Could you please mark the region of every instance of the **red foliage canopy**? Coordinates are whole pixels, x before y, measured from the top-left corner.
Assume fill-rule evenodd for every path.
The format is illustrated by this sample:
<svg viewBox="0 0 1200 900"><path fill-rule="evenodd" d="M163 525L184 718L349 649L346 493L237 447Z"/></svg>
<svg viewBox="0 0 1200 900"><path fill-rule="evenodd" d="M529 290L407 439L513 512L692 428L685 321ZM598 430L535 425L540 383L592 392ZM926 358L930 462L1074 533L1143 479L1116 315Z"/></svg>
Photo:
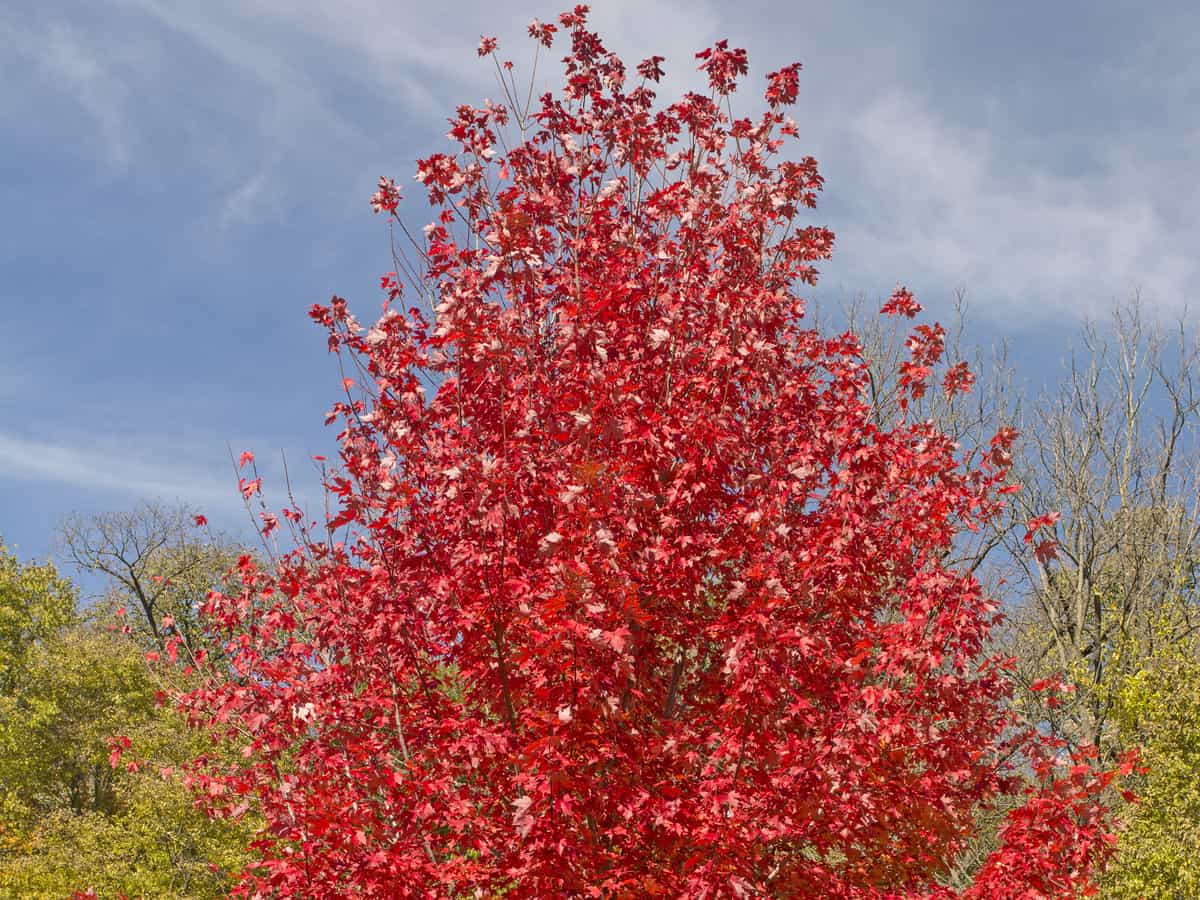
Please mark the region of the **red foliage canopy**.
<svg viewBox="0 0 1200 900"><path fill-rule="evenodd" d="M284 510L299 548L266 572L244 560L238 587L210 597L208 614L231 638L224 670L182 701L197 721L240 732L248 748L235 766L204 760L195 775L215 811L240 809L252 797L265 814L261 867L245 876L246 894L315 897L952 897L938 882L973 830L973 810L1035 785L966 897L1074 897L1106 850L1106 815L1094 798L1110 778L1013 725L1002 663L982 654L998 610L970 574L943 567L955 535L995 514L1015 433L1002 431L986 459L968 462L933 424L905 419L880 429L865 399L866 370L854 335L825 336L807 326L795 285L813 282L834 236L801 220L822 185L815 160L780 155L797 126L781 111L797 97L799 65L769 74L765 114L735 120L726 99L747 70L746 54L722 42L698 55L712 90L655 108L661 57L643 61L632 79L576 10L559 18L569 44L564 92L521 107L507 64L498 66L510 102L459 108L449 131L458 151L422 159L417 173L440 215L382 284L390 297L380 320L364 330L338 298L311 313L359 373L329 417L343 422L340 469L326 479L335 506L328 529L304 528L299 510ZM901 377L909 395L920 395L942 363L943 330L918 324ZM395 183L383 178L371 204L403 228ZM920 307L901 289L885 311L913 317ZM971 375L956 365L941 389L968 390ZM559 28L534 22L530 35L548 47Z"/></svg>

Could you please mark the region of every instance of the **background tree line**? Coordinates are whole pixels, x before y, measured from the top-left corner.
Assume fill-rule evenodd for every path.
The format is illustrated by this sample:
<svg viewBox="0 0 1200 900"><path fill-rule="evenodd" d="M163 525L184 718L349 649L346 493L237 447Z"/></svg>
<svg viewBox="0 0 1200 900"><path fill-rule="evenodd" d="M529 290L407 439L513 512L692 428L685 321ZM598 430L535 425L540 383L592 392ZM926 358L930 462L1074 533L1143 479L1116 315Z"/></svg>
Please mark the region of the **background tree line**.
<svg viewBox="0 0 1200 900"><path fill-rule="evenodd" d="M0 897L62 899L78 889L93 889L98 897L220 897L247 860L254 827L252 814L239 820L212 820L196 809L186 779L187 764L202 753L231 752L188 728L166 697L167 684L145 654L161 653L171 633L198 650L206 641L197 616L198 605L241 551L229 541L195 528L188 508L146 504L128 512L73 518L63 524L60 536L63 555L82 572L103 576L108 587L101 598L82 604L76 587L50 563L23 563L0 544ZM188 675L173 671L175 681Z"/></svg>

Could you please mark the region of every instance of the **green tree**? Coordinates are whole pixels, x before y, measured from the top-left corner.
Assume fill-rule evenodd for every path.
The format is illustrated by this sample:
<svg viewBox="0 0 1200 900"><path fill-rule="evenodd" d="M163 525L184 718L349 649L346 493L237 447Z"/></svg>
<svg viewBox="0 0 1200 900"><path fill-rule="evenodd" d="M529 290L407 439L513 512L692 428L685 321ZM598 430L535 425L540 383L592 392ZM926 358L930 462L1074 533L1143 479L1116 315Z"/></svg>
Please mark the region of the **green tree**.
<svg viewBox="0 0 1200 900"><path fill-rule="evenodd" d="M21 678L30 650L36 643L54 635L65 626L77 621L75 590L68 580L60 576L52 564L24 564L0 541L0 692L7 694Z"/></svg>
<svg viewBox="0 0 1200 900"><path fill-rule="evenodd" d="M1188 900L1200 896L1200 662L1196 646L1171 648L1139 673L1127 679L1117 698L1116 707L1121 733L1127 742L1141 744L1145 772L1136 787L1141 799L1124 809L1125 828L1118 846L1118 853L1104 883L1102 896L1116 900L1159 897L1163 900Z"/></svg>
<svg viewBox="0 0 1200 900"><path fill-rule="evenodd" d="M0 696L0 898L61 898L80 888L94 888L99 896L206 898L224 895L231 875L243 867L252 821L214 820L195 810L180 767L210 745L205 735L190 731L175 710L158 702L159 682L136 642L124 633L116 620L102 616L85 620L76 612L72 587L49 566L23 566L0 547L0 621L4 622L5 683Z"/></svg>

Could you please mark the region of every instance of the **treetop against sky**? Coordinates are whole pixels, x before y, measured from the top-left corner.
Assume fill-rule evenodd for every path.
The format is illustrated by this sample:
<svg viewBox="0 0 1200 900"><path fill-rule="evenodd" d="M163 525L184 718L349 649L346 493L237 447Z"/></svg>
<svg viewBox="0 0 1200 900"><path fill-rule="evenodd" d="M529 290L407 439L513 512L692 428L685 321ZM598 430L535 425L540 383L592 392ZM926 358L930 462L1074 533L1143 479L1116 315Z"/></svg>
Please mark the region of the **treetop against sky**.
<svg viewBox="0 0 1200 900"><path fill-rule="evenodd" d="M330 367L302 312L337 290L363 311L377 303L377 273L391 268L387 236L362 216L362 197L383 171L408 184L415 159L432 151L456 102L500 94L491 67L471 57L480 34L495 32L513 52L531 17L552 21L556 8L512 2L454 4L452 28L443 5L362 0L344 4L158 0L113 6L16 0L0 12L4 75L0 98L0 198L11 211L0 251L7 287L0 306L0 508L21 511L0 525L23 554L46 555L55 524L65 513L128 507L142 497L180 498L205 508L223 528L246 529L227 447L255 446L265 472L280 476L283 449L298 491L316 503L318 478L307 457L331 451L318 414L331 402ZM882 301L902 279L940 319L960 286L972 298L972 340L984 345L1007 335L1033 385L1054 377L1077 318L1141 287L1152 309L1170 310L1184 304L1196 279L1192 121L1179 113L1200 88L1193 47L1198 12L1190 3L824 4L689 2L597 3L592 16L613 49L629 60L661 53L671 93L704 86L691 54L724 36L749 50L752 77L761 78L775 59L801 59L804 85L795 111L804 150L823 162L822 221L838 235L838 250L810 295L832 304L859 293Z"/></svg>

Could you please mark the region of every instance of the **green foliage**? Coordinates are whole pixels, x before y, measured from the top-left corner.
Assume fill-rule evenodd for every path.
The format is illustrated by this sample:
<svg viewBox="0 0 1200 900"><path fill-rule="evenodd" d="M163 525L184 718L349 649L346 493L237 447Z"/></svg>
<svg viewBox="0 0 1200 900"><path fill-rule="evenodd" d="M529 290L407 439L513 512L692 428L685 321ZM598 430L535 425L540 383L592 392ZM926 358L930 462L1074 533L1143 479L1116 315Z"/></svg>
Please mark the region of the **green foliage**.
<svg viewBox="0 0 1200 900"><path fill-rule="evenodd" d="M157 701L159 685L140 648L111 619L85 622L75 612L73 590L50 566L22 566L4 551L0 557L0 620L3 624L4 691L0 692L0 898L62 898L81 888L94 888L99 897L200 898L224 896L231 874L243 868L252 822L213 821L195 809L179 768L209 745L204 736L189 731L177 713ZM129 744L114 767L111 757L114 738L128 738Z"/></svg>
<svg viewBox="0 0 1200 900"><path fill-rule="evenodd" d="M1011 639L1005 649L1017 658L1018 683L1027 688L1041 680L1061 676L1075 688L1069 695L1024 690L1017 692L1017 706L1070 742L1095 743L1106 760L1114 759L1129 746L1129 734L1118 723L1118 708L1129 681L1154 666L1156 659L1188 644L1196 598L1190 576L1193 563L1188 554L1151 560L1149 550L1138 556L1136 544L1152 544L1156 535L1147 523L1156 520L1155 510L1142 510L1123 518L1136 524L1118 544L1121 553L1083 573L1067 564L1050 571L1034 602L1016 612Z"/></svg>
<svg viewBox="0 0 1200 900"><path fill-rule="evenodd" d="M112 815L92 811L76 814L60 809L49 815L29 836L23 853L9 857L0 873L0 898L64 898L80 886L93 888L99 897L164 898L213 898L225 896L230 884L229 875L245 865L244 830L235 823L209 821L192 808L190 795L176 780L161 780L157 774L140 774L119 780L120 811Z"/></svg>
<svg viewBox="0 0 1200 900"><path fill-rule="evenodd" d="M1120 839L1117 856L1105 882L1103 896L1119 900L1154 898L1186 900L1200 896L1200 662L1195 646L1176 648L1127 681L1117 703L1122 735L1131 743L1141 743L1145 773L1136 787L1140 800L1124 809L1126 828Z"/></svg>
<svg viewBox="0 0 1200 900"><path fill-rule="evenodd" d="M76 594L70 583L59 575L53 565L23 564L0 542L0 691L6 693L20 680L30 648L37 642L58 633L61 628L76 621Z"/></svg>

